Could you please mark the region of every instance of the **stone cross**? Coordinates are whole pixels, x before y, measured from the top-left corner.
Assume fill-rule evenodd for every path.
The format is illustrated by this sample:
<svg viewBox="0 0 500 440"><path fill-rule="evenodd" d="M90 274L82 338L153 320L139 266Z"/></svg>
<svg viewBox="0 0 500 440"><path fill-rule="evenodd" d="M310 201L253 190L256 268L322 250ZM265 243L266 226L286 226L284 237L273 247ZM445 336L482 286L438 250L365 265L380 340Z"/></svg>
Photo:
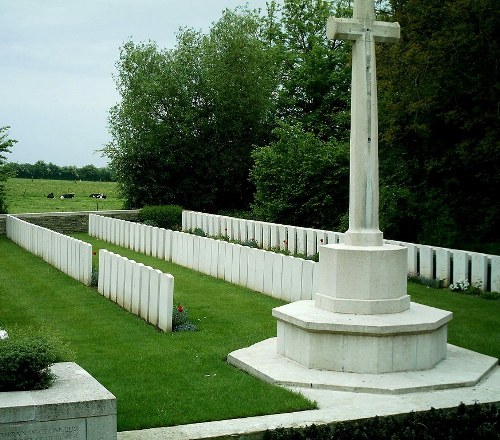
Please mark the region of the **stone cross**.
<svg viewBox="0 0 500 440"><path fill-rule="evenodd" d="M379 227L378 128L377 93L375 50L375 42L397 42L400 37L400 28L398 23L375 21L374 0L354 0L353 19L329 17L327 24L327 36L331 39L353 40L352 55L351 115L350 154L349 225L345 238L345 244L355 246L383 246L383 237Z"/></svg>

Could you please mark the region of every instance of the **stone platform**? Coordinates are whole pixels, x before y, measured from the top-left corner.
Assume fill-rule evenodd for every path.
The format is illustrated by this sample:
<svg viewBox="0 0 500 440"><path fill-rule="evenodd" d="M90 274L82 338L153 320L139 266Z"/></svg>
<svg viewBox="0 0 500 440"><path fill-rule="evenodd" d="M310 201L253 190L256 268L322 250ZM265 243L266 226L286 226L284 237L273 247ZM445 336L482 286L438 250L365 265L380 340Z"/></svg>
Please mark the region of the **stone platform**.
<svg viewBox="0 0 500 440"><path fill-rule="evenodd" d="M93 440L112 440L117 438L116 398L88 373L76 364L66 362L53 365L50 370L58 377L53 385L45 390L32 391L0 392L0 439L9 438L20 440L40 439Z"/></svg>
<svg viewBox="0 0 500 440"><path fill-rule="evenodd" d="M267 382L289 387L312 388L360 393L393 394L415 393L474 386L487 377L497 366L497 359L468 350L448 344L447 357L431 370L370 374L351 373L311 369L307 368L282 355L277 353L277 338L271 338L248 347L234 351L228 355L228 362L233 365Z"/></svg>

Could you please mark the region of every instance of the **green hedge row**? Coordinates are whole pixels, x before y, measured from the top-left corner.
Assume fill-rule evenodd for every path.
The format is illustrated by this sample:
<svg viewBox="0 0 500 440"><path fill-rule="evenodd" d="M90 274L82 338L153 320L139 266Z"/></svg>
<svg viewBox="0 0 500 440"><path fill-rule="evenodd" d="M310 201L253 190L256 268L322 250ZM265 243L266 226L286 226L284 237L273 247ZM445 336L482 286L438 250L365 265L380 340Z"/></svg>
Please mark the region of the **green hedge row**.
<svg viewBox="0 0 500 440"><path fill-rule="evenodd" d="M183 209L181 206L173 205L169 205L151 206L147 205L140 210L138 216L139 221L149 225L172 230L180 231L182 227L182 213Z"/></svg>
<svg viewBox="0 0 500 440"><path fill-rule="evenodd" d="M303 429L281 429L265 432L264 440L423 440L456 440L460 439L475 440L500 440L500 414L499 407L494 404L475 404L469 407L462 404L458 407L453 409L433 409L423 412L413 412L405 415L382 417L377 417L365 420L342 422L337 423L332 426L319 426L313 425Z"/></svg>

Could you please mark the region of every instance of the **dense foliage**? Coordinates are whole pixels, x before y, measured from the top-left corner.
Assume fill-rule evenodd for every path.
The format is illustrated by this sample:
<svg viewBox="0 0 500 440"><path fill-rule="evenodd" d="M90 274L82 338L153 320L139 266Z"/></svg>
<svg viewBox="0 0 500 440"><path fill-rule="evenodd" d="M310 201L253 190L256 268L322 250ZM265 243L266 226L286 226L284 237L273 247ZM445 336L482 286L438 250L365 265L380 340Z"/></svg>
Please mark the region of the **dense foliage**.
<svg viewBox="0 0 500 440"><path fill-rule="evenodd" d="M113 141L105 149L129 207L138 207L148 204L179 204L191 209L216 210L225 207L246 207L251 200L253 190L248 180L248 173L253 145L264 145L268 141L274 106L272 94L276 87L273 62L270 50L261 37L261 20L257 14L246 10L235 12L226 11L207 36L191 30L182 30L178 36L177 47L173 50L160 50L154 43L138 44L129 41L122 47L116 80L122 101L111 110L109 120Z"/></svg>
<svg viewBox="0 0 500 440"><path fill-rule="evenodd" d="M138 214L138 218L140 222L165 229L176 230L181 230L182 224L182 215L183 207L176 205L170 205L150 206L149 205L142 207Z"/></svg>
<svg viewBox="0 0 500 440"><path fill-rule="evenodd" d="M265 440L363 440L367 439L376 440L397 440L401 439L410 440L430 439L435 440L453 440L464 439L473 440L486 439L493 440L500 439L500 409L493 404L476 404L472 406L461 405L451 410L447 409L433 409L423 412L414 412L401 416L378 417L357 421L337 423L330 427L313 425L304 429L279 429L265 434Z"/></svg>
<svg viewBox="0 0 500 440"><path fill-rule="evenodd" d="M5 192L3 182L5 182L9 176L8 171L5 166L6 158L3 154L10 152L11 147L18 141L16 141L8 138L8 129L11 128L6 126L4 127L0 127L0 213L7 213L7 208L5 200Z"/></svg>
<svg viewBox="0 0 500 440"><path fill-rule="evenodd" d="M97 168L95 165L87 165L82 167L70 166L59 166L49 162L48 164L43 161L38 161L34 164L10 162L5 165L5 167L11 177L37 179L64 180L73 180L110 182L114 180L110 170L108 167Z"/></svg>
<svg viewBox="0 0 500 440"><path fill-rule="evenodd" d="M475 241L484 243L500 241L500 142L500 17L497 0L391 0L391 20L398 21L402 28L400 44L380 47L378 57L379 85L381 100L381 138L380 155L385 196L381 210L387 218L386 235L412 241L456 247Z"/></svg>
<svg viewBox="0 0 500 440"><path fill-rule="evenodd" d="M126 43L122 49L116 80L122 101L110 111L110 125L113 141L105 149L129 208L151 204L178 204L190 209L214 212L252 209L252 216L272 221L342 230L346 226L349 124L351 43L326 39L325 28L327 16L351 16L348 0L284 0L281 5L271 1L263 13L241 9L225 12L206 34L187 29L180 30L175 50L161 50L153 43ZM376 2L378 18L401 23L401 43L377 45L377 67L379 83L380 215L381 228L387 238L480 250L482 244L500 241L500 122L499 114L500 90L500 16L495 0L389 0Z"/></svg>
<svg viewBox="0 0 500 440"><path fill-rule="evenodd" d="M9 331L9 338L0 341L0 392L15 391L38 390L48 388L56 378L50 369L51 364L71 359L71 353L65 344L52 335L47 335L28 329L16 329Z"/></svg>

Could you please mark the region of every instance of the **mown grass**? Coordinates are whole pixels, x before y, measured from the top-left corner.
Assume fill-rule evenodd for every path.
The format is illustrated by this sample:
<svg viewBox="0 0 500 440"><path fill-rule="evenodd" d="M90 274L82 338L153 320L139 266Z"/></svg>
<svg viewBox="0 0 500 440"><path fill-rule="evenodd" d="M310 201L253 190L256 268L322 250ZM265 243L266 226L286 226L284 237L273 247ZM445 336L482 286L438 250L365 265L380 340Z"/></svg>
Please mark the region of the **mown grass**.
<svg viewBox="0 0 500 440"><path fill-rule="evenodd" d="M1 236L0 241L1 268L0 273L0 325L8 328L13 325L29 325L39 328L49 328L60 334L76 354L75 361L89 372L118 398L118 427L120 431L302 410L313 408L313 404L301 396L263 382L227 364L224 358L232 351L276 335L276 325L270 310L282 302L169 263L121 249L121 254L173 274L175 278L175 301L184 304L191 318L200 328L199 332L172 333L164 334L101 296L93 289L83 286ZM117 247L90 239L97 249L102 246L115 251Z"/></svg>
<svg viewBox="0 0 500 440"><path fill-rule="evenodd" d="M89 237L85 234L74 234L79 238L92 243L95 250L103 248L175 275L175 301L184 305L188 310L191 318L200 328L200 332L163 334L141 320L124 311L114 304L20 249L5 238L0 238L2 265L0 272L0 325L29 324L42 327L48 325L63 335L76 353L76 361L118 397L118 430L128 430L291 411L311 408L312 404L301 397L264 383L228 365L224 359L229 352L276 335L276 325L270 310L282 302L155 258L142 255ZM448 325L450 343L500 358L500 301L493 301L409 283L408 290L414 301L454 312L454 318Z"/></svg>
<svg viewBox="0 0 500 440"><path fill-rule="evenodd" d="M8 212L13 214L22 213L49 212L65 212L123 209L123 201L118 195L116 182L99 182L29 179L9 178L5 184ZM102 193L107 195L107 199L95 199L88 196L93 193ZM74 193L74 199L60 199L61 194ZM51 199L46 198L49 193L53 193L55 197Z"/></svg>

